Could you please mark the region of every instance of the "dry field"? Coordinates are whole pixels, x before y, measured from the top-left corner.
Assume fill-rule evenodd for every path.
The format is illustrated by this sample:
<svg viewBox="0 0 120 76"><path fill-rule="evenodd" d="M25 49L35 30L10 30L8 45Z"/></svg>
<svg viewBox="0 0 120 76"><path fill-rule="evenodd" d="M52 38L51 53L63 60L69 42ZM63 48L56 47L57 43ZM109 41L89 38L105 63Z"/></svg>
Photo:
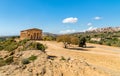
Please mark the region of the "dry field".
<svg viewBox="0 0 120 76"><path fill-rule="evenodd" d="M87 43L87 48L80 48L76 46L71 45L69 49L65 49L63 48L63 44L61 43L59 43L51 41L37 41L47 45L48 47L48 49L46 51L48 55L61 56L65 56L63 57L70 58L68 57L78 59L83 59L93 66L100 70L101 70L108 73L112 76L120 76L120 48L107 46L103 45L100 45Z"/></svg>

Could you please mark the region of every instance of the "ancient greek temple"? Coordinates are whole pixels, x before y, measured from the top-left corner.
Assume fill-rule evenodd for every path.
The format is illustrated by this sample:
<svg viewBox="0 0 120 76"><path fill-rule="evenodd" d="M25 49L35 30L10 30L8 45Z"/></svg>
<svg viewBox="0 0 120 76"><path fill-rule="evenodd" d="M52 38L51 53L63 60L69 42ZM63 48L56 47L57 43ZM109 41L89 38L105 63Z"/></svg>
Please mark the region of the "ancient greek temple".
<svg viewBox="0 0 120 76"><path fill-rule="evenodd" d="M22 30L20 33L20 38L21 40L25 39L36 40L41 40L42 38L42 30L40 29L34 28L32 29Z"/></svg>

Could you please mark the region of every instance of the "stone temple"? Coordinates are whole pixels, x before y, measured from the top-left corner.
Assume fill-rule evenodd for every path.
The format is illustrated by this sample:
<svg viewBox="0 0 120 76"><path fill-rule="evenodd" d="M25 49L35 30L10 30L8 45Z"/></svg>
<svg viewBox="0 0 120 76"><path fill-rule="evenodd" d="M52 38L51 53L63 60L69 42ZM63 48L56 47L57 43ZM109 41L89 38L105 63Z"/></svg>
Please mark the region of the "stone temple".
<svg viewBox="0 0 120 76"><path fill-rule="evenodd" d="M22 30L20 33L20 38L21 40L25 39L36 40L41 40L42 38L42 30L41 29L33 28L32 29Z"/></svg>

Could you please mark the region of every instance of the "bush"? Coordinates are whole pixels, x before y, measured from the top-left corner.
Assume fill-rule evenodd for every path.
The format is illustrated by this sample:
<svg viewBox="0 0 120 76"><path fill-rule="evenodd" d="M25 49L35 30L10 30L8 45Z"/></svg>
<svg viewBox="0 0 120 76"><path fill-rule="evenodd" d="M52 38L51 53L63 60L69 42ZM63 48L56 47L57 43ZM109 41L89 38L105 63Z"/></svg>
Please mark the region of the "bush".
<svg viewBox="0 0 120 76"><path fill-rule="evenodd" d="M13 61L13 56L8 57L5 61L3 58L0 58L0 68L2 66L11 64Z"/></svg>
<svg viewBox="0 0 120 76"><path fill-rule="evenodd" d="M43 36L42 40L43 39L45 41L52 41L56 40L56 37L54 36Z"/></svg>
<svg viewBox="0 0 120 76"><path fill-rule="evenodd" d="M46 47L42 44L41 43L33 42L31 43L27 46L28 51L29 50L40 50L44 52L45 52Z"/></svg>
<svg viewBox="0 0 120 76"><path fill-rule="evenodd" d="M13 56L10 56L12 57L8 57L5 61L7 65L8 63L8 65L12 63L13 61Z"/></svg>
<svg viewBox="0 0 120 76"><path fill-rule="evenodd" d="M27 40L22 40L24 41L20 41L19 44L21 46L23 46L23 48L19 49L23 51L28 50L40 50L44 52L46 51L44 50L48 47L46 47L42 44L40 43Z"/></svg>
<svg viewBox="0 0 120 76"><path fill-rule="evenodd" d="M104 43L101 41L99 41L98 44L102 45Z"/></svg>
<svg viewBox="0 0 120 76"><path fill-rule="evenodd" d="M29 39L25 39L18 42L17 42L12 38L9 39L2 42L0 42L0 50L5 50L11 52L9 51L14 51L16 49L20 46L19 50L21 51L22 49L22 51L25 50L40 50L44 52L45 52L45 49L48 48L43 45L43 44L35 42L29 41Z"/></svg>
<svg viewBox="0 0 120 76"><path fill-rule="evenodd" d="M107 42L106 45L111 46L111 43L109 42Z"/></svg>
<svg viewBox="0 0 120 76"><path fill-rule="evenodd" d="M31 60L32 61L33 61L37 59L37 56L31 55L30 57L22 60L21 63L24 64L29 64Z"/></svg>
<svg viewBox="0 0 120 76"><path fill-rule="evenodd" d="M32 61L33 61L37 59L37 56L31 55L28 59Z"/></svg>
<svg viewBox="0 0 120 76"><path fill-rule="evenodd" d="M17 49L18 45L15 43L10 43L12 44L8 45L4 48L6 51L12 51L16 49Z"/></svg>
<svg viewBox="0 0 120 76"><path fill-rule="evenodd" d="M6 65L6 62L5 61L1 59L0 62L0 67Z"/></svg>
<svg viewBox="0 0 120 76"><path fill-rule="evenodd" d="M62 55L60 60L66 60Z"/></svg>
<svg viewBox="0 0 120 76"><path fill-rule="evenodd" d="M86 46L86 38L84 37L80 37L79 42L79 47L83 47Z"/></svg>
<svg viewBox="0 0 120 76"><path fill-rule="evenodd" d="M23 59L22 62L22 64L29 64L30 63L29 59Z"/></svg>
<svg viewBox="0 0 120 76"><path fill-rule="evenodd" d="M3 50L4 49L3 46L0 46L0 50Z"/></svg>
<svg viewBox="0 0 120 76"><path fill-rule="evenodd" d="M16 49L18 46L17 42L13 39L15 38L10 38L4 41L0 42L0 50L12 51Z"/></svg>
<svg viewBox="0 0 120 76"><path fill-rule="evenodd" d="M21 46L25 45L29 40L30 39L26 39L19 41L18 45L19 44Z"/></svg>
<svg viewBox="0 0 120 76"><path fill-rule="evenodd" d="M57 42L63 42L64 46L64 48L68 48L68 44L72 43L71 42L71 36L67 35L62 35L57 37Z"/></svg>
<svg viewBox="0 0 120 76"><path fill-rule="evenodd" d="M38 43L37 44L37 49L42 51L45 52L46 47L42 44Z"/></svg>
<svg viewBox="0 0 120 76"><path fill-rule="evenodd" d="M74 36L71 36L71 44L78 45L79 42L79 38Z"/></svg>

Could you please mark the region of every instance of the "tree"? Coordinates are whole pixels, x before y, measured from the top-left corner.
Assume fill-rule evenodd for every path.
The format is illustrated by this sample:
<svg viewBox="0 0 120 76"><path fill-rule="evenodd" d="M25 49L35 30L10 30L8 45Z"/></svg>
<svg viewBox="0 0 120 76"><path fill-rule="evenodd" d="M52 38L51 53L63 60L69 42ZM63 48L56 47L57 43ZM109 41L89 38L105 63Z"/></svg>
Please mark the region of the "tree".
<svg viewBox="0 0 120 76"><path fill-rule="evenodd" d="M71 36L70 41L71 39L71 44L78 45L79 41L79 38L74 36Z"/></svg>
<svg viewBox="0 0 120 76"><path fill-rule="evenodd" d="M60 35L62 36L58 36L57 39L58 42L63 42L64 46L64 48L67 48L69 46L67 45L71 43L71 37L68 35Z"/></svg>
<svg viewBox="0 0 120 76"><path fill-rule="evenodd" d="M84 47L85 46L86 48L86 38L84 37L79 37L79 47Z"/></svg>
<svg viewBox="0 0 120 76"><path fill-rule="evenodd" d="M42 40L43 39L45 41L52 41L56 40L56 37L54 36L43 36Z"/></svg>

